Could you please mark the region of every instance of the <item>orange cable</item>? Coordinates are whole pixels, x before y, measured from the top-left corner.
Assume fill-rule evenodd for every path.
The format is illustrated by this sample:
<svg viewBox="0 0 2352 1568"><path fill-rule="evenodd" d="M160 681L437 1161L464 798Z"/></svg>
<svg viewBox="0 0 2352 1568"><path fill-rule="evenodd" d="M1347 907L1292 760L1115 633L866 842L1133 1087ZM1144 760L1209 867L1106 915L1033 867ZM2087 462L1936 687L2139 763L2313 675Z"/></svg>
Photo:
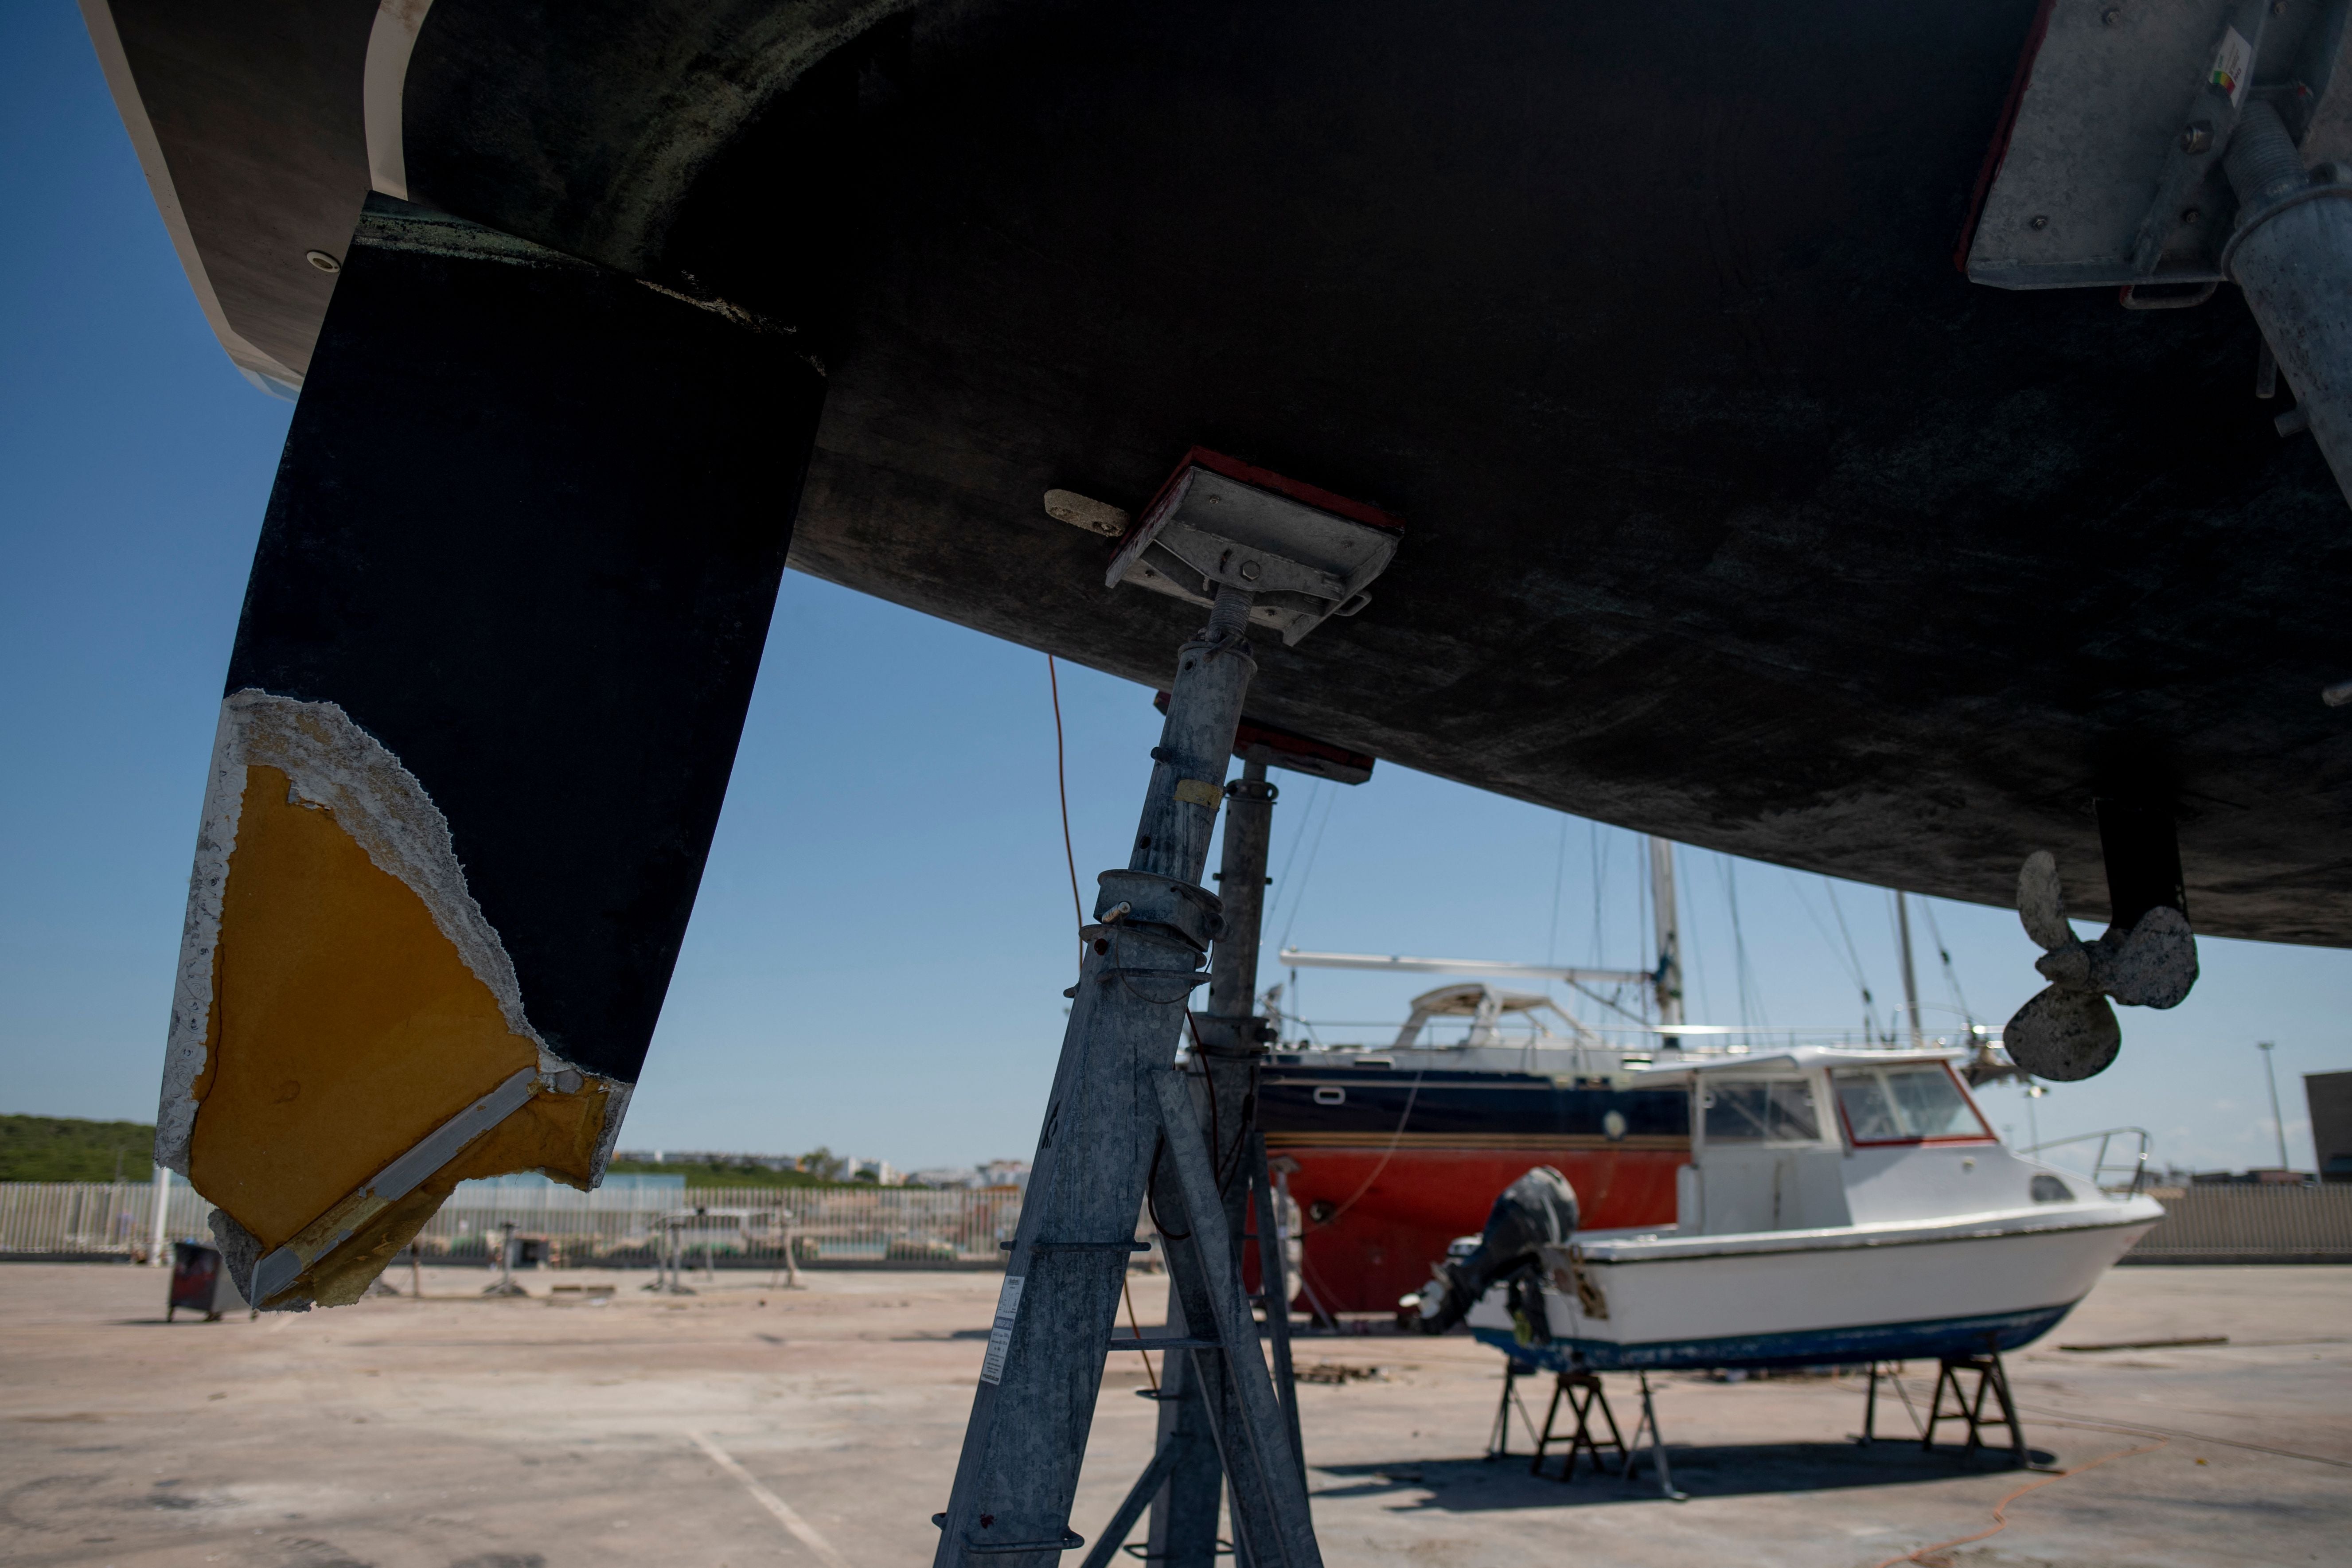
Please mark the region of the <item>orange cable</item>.
<svg viewBox="0 0 2352 1568"><path fill-rule="evenodd" d="M2108 1454L2085 1464L2045 1477L2011 1490L1995 1504L1992 1512L1995 1522L1990 1528L1976 1533L1922 1547L1875 1564L1874 1568L1895 1568L1896 1564L1916 1562L1928 1554L1988 1538L2007 1528L2006 1510L2011 1502L2030 1492L2114 1460L2148 1452L2168 1446L2169 1438L2160 1438L2156 1443Z"/></svg>

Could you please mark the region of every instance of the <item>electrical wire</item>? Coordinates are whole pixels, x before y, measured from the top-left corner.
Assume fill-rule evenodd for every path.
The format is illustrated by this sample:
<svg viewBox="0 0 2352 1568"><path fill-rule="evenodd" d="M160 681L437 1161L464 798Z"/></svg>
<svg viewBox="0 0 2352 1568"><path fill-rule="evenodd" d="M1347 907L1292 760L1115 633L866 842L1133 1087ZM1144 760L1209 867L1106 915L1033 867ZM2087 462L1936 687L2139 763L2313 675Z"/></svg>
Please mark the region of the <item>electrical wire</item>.
<svg viewBox="0 0 2352 1568"><path fill-rule="evenodd" d="M1200 1077L1205 1085L1210 1118L1208 1134L1213 1176L1216 1189L1221 1196L1229 1191L1233 1177L1239 1174L1247 1145L1247 1127L1244 1127L1235 1140L1230 1169L1225 1163L1218 1101L1213 1080L1208 1073L1205 1050L1198 1034L1195 1016L1188 1006L1185 1012L1185 1022L1192 1039L1194 1059L1202 1064Z"/></svg>
<svg viewBox="0 0 2352 1568"><path fill-rule="evenodd" d="M1165 1226L1157 1211L1154 1189L1161 1155L1167 1146L1164 1131L1156 1141L1152 1159L1147 1176L1145 1203L1155 1231L1166 1240L1181 1241L1190 1239L1193 1232L1174 1233Z"/></svg>
<svg viewBox="0 0 2352 1568"><path fill-rule="evenodd" d="M1058 682L1054 656L1046 654L1056 742L1056 774L1062 829L1075 916L1081 931L1086 923L1076 869L1067 800L1064 723L1058 700ZM1123 1271L1121 1284L1131 1331L1138 1339L1142 1338L1127 1277ZM1160 1386L1149 1352L1139 1352L1150 1387L1156 1393Z"/></svg>
<svg viewBox="0 0 2352 1568"><path fill-rule="evenodd" d="M1132 1333L1139 1341L1142 1338L1127 1275L1122 1271L1122 1292ZM1160 1386L1149 1352L1139 1352L1150 1388L1156 1394Z"/></svg>
<svg viewBox="0 0 2352 1568"><path fill-rule="evenodd" d="M1992 1512L1994 1522L1990 1528L1970 1534L1919 1548L1877 1563L1874 1568L1895 1568L1897 1564L1917 1562L1927 1556L1953 1547L1984 1540L2008 1528L2007 1509L2011 1503L2029 1493L2117 1459L2155 1451L2169 1445L2169 1439L2161 1437L2153 1444L2116 1451L2066 1470L2049 1475L2012 1489L1993 1505Z"/></svg>
<svg viewBox="0 0 2352 1568"><path fill-rule="evenodd" d="M1055 731L1057 790L1059 795L1062 828L1075 915L1081 932L1086 923L1083 904L1076 878L1067 802L1063 719L1058 700L1058 683L1054 655L1046 654Z"/></svg>

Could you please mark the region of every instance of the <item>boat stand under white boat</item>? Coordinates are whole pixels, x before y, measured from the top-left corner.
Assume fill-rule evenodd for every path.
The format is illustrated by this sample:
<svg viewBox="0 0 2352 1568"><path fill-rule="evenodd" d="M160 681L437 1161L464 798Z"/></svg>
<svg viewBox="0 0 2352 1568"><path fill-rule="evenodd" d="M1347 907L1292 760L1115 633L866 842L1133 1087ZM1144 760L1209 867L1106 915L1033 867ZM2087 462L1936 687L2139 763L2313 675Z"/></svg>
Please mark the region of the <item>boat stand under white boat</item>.
<svg viewBox="0 0 2352 1568"><path fill-rule="evenodd" d="M1584 1233L1537 1251L1542 1323L1531 1322L1527 1289L1497 1283L1468 1311L1467 1326L1518 1365L1567 1373L1851 1365L1935 1359L1949 1373L1984 1367L1965 1400L1988 1426L1987 1399L2007 1405L1997 1358L2051 1330L2164 1213L2152 1197L2103 1193L2081 1176L2020 1157L1998 1141L1950 1065L1955 1053L1797 1047L1773 1054L1729 1056L1646 1068L1643 1080L1680 1082L1694 1095L1692 1163L1680 1172L1674 1226Z"/></svg>

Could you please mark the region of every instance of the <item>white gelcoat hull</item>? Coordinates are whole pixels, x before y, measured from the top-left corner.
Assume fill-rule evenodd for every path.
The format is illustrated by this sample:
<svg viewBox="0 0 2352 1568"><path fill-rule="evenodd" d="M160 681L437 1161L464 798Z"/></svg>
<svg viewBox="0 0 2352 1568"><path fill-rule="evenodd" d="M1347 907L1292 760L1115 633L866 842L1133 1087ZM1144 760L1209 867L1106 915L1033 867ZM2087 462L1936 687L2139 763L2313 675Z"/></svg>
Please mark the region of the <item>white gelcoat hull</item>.
<svg viewBox="0 0 2352 1568"><path fill-rule="evenodd" d="M1587 1237L1578 1245L1576 1266L1605 1302L1606 1318L1591 1316L1580 1302L1563 1258L1551 1258L1543 1297L1552 1342L1546 1347L1516 1347L1506 1290L1492 1290L1468 1316L1470 1328L1497 1347L1549 1363L1629 1367L1705 1366L1901 1358L2022 1344L2048 1331L2162 1215L2153 1200L2137 1198L2119 1203L2067 1205L2070 1212L1979 1215L1939 1223L1712 1237Z"/></svg>

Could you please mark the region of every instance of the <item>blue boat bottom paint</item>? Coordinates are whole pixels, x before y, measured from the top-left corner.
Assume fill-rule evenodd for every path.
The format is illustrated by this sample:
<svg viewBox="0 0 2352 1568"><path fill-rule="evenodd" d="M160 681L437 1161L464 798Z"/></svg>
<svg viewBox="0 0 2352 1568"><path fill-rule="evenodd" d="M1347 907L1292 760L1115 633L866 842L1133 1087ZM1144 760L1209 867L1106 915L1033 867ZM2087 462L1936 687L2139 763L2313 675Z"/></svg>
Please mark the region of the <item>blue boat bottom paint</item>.
<svg viewBox="0 0 2352 1568"><path fill-rule="evenodd" d="M1903 1323L1865 1325L1757 1335L1627 1344L1594 1340L1556 1339L1538 1346L1522 1345L1507 1330L1476 1328L1475 1337L1524 1365L1531 1362L1547 1370L1634 1371L1843 1364L1982 1353L1990 1337L2003 1352L2029 1344L2053 1328L2076 1303L2007 1313Z"/></svg>

